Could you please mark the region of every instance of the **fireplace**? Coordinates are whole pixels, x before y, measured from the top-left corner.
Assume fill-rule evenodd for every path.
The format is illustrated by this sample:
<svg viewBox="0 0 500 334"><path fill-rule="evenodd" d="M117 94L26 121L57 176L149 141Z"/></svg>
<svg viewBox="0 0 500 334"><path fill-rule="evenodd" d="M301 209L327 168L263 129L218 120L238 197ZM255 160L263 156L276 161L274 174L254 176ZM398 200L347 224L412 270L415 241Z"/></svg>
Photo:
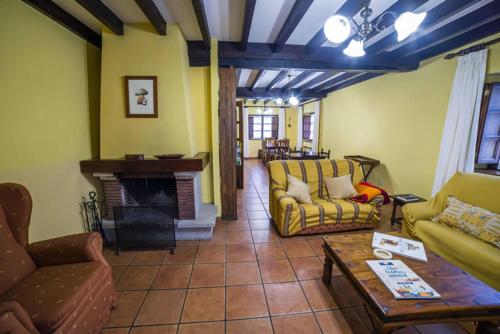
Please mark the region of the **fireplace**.
<svg viewBox="0 0 500 334"><path fill-rule="evenodd" d="M141 160L90 160L80 161L81 173L90 173L102 182L104 193L105 210L103 214L103 224L105 232L111 233L109 239L114 240L114 208L125 207L174 206L175 223L175 235L177 240L207 240L211 239L216 217L216 207L212 204L202 203L201 173L208 162L208 153L198 153L194 158L167 160L155 160L151 159Z"/></svg>

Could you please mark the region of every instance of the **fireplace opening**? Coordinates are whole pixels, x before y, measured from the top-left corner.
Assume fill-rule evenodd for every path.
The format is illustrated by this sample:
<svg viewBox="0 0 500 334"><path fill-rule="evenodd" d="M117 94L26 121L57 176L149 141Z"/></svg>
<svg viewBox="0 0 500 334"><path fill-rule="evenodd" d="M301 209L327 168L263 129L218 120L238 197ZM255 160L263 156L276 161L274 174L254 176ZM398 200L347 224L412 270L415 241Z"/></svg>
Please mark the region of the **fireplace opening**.
<svg viewBox="0 0 500 334"><path fill-rule="evenodd" d="M157 248L169 248L172 252L175 247L175 219L178 217L176 179L172 178L123 178L119 180L122 192L121 197L122 198L121 205L113 207L113 212L115 225L116 245L116 253L119 249L142 248L140 249Z"/></svg>

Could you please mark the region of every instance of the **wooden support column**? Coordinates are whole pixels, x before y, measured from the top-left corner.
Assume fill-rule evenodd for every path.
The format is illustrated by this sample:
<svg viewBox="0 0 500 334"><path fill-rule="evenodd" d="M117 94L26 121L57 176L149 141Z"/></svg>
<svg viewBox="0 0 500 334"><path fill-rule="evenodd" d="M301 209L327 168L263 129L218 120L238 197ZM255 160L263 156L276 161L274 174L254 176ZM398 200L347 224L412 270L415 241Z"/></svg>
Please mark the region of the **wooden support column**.
<svg viewBox="0 0 500 334"><path fill-rule="evenodd" d="M220 168L221 188L221 213L222 219L237 219L237 201L236 178L236 69L232 68L221 68L219 71L219 143Z"/></svg>

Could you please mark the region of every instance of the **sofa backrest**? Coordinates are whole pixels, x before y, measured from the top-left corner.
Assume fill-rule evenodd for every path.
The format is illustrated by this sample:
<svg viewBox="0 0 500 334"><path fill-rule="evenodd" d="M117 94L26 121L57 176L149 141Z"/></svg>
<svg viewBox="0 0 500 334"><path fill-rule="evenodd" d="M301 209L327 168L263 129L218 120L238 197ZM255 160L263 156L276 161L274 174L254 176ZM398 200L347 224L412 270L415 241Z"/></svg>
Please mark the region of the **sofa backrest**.
<svg viewBox="0 0 500 334"><path fill-rule="evenodd" d="M500 177L496 176L476 173L462 173L458 172L449 180L437 195L445 203L446 203L448 196L453 196L462 201L469 204L483 208L496 213L500 213Z"/></svg>
<svg viewBox="0 0 500 334"><path fill-rule="evenodd" d="M270 178L271 186L278 186L284 189L287 189L287 175L289 174L309 184L311 195L320 197L328 195L326 189L323 179L325 177L351 175L354 186L362 181L362 172L359 164L350 160L332 160L322 159L320 160L296 160L270 161L267 165Z"/></svg>

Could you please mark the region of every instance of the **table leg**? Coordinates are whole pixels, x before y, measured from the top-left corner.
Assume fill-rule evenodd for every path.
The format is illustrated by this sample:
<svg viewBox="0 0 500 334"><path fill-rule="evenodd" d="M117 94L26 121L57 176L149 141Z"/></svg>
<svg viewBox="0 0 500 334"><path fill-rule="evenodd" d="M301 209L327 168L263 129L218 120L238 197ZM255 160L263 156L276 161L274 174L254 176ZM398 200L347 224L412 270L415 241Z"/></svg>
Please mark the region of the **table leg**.
<svg viewBox="0 0 500 334"><path fill-rule="evenodd" d="M393 201L393 206L391 218L391 225L393 225L395 223L396 219L396 212L397 206Z"/></svg>
<svg viewBox="0 0 500 334"><path fill-rule="evenodd" d="M329 285L331 284L331 280L333 267L333 262L329 255L325 255L325 258L323 272L323 279L322 277L323 282L325 285Z"/></svg>

